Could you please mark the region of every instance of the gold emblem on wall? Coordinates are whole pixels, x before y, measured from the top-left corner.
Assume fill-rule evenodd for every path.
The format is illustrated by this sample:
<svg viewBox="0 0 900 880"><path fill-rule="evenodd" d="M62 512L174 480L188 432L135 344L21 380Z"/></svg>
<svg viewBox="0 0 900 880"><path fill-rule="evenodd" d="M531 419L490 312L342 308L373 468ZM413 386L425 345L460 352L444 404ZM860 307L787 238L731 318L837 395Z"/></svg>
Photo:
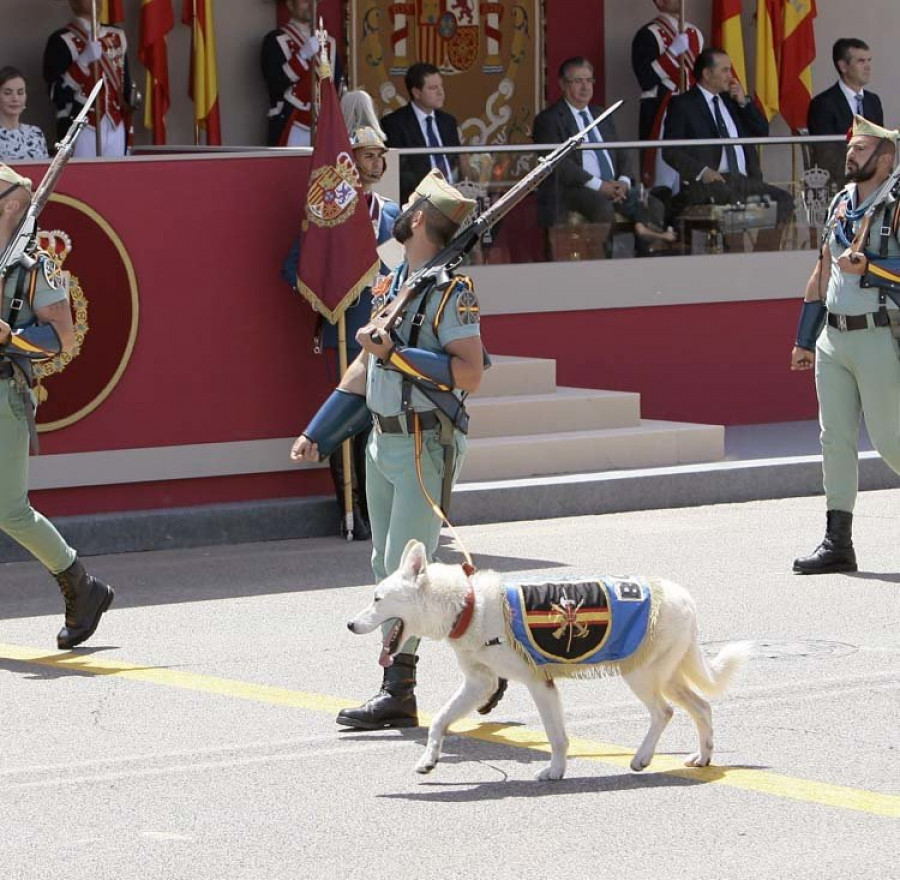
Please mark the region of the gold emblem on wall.
<svg viewBox="0 0 900 880"><path fill-rule="evenodd" d="M72 351L60 353L50 360L35 363L33 368L36 381L36 392L39 402L44 403L49 396L43 381L48 377L62 372L80 352L82 345L89 330L88 311L88 302L77 276L65 270L64 265L66 259L73 247L71 238L61 230L41 230L38 234L37 243L39 249L50 262L46 270L49 282L55 286L64 286L68 292L70 306L73 314L73 321L76 343Z"/></svg>

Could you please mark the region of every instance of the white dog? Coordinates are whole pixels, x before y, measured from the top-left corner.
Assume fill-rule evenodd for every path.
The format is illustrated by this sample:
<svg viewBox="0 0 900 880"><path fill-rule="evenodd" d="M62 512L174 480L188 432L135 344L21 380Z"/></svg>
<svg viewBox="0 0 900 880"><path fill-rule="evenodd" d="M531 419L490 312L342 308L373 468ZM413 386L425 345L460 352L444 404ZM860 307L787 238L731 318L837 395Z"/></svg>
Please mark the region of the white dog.
<svg viewBox="0 0 900 880"><path fill-rule="evenodd" d="M427 564L424 545L410 540L397 571L377 586L372 603L347 626L356 634L369 633L390 620L396 621L383 646L382 664L387 666L406 637L413 635L437 640L449 638L465 677L462 685L432 721L424 754L414 769L428 774L438 762L444 736L450 725L484 703L497 689L502 678L524 682L535 701L551 747L551 762L534 775L538 779L562 779L566 768L568 743L559 694L554 677L620 674L650 712L651 725L630 766L637 772L649 766L661 734L674 713L668 699L684 708L696 723L700 748L685 761L688 766L708 766L713 750L712 709L693 686L712 696L722 693L743 665L749 652L749 643L729 643L708 666L699 649L694 601L682 587L664 580L646 582L609 580L604 591L614 618L622 602L642 602L653 611L646 616L646 629L636 650L624 659L585 666L568 663L535 664L536 642L524 649L514 638L508 595L499 574L487 570L468 576L461 565ZM555 602L542 625L545 639L553 636L573 650L573 639L589 641L584 623L604 616L594 608L593 619L576 599L565 596L574 584L564 584L563 600Z"/></svg>

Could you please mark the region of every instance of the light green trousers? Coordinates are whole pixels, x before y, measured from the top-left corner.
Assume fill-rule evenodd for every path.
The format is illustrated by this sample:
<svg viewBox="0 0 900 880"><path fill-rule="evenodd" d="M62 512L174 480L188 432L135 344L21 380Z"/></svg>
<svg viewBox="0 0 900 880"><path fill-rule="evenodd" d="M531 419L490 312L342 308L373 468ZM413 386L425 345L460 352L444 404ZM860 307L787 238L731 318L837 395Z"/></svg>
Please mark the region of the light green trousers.
<svg viewBox="0 0 900 880"><path fill-rule="evenodd" d="M11 381L0 381L0 529L35 556L53 574L66 570L75 560L76 554L50 522L31 507L28 497L29 435L24 402Z"/></svg>
<svg viewBox="0 0 900 880"><path fill-rule="evenodd" d="M372 566L375 581L379 582L398 568L404 548L411 539L424 543L430 561L438 546L442 521L434 512L422 492L416 472L414 437L401 434L381 434L373 430L367 449L366 491L373 545ZM423 481L432 499L440 505L444 465L443 448L438 441L436 431L432 430L423 434L422 471ZM456 453L453 482L458 476L467 447L465 435L455 432ZM408 639L400 649L405 653L415 653L419 639Z"/></svg>
<svg viewBox="0 0 900 880"><path fill-rule="evenodd" d="M878 453L894 471L900 473L900 349L890 327L879 327L843 332L826 325L817 342L815 374L819 404L824 486L828 509L853 512L858 490L858 443L861 413L864 416L869 436Z"/></svg>

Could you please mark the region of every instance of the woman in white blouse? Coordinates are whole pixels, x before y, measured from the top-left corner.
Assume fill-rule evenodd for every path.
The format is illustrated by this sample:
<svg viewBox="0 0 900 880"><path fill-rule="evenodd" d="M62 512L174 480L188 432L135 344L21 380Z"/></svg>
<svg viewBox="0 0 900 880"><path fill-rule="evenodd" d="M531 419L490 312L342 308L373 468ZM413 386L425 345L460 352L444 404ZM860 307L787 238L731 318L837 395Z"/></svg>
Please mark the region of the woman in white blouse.
<svg viewBox="0 0 900 880"><path fill-rule="evenodd" d="M24 75L16 68L8 66L0 69L0 159L4 162L27 159L48 159L47 143L40 127L20 123L20 117L25 110L27 99L27 89Z"/></svg>

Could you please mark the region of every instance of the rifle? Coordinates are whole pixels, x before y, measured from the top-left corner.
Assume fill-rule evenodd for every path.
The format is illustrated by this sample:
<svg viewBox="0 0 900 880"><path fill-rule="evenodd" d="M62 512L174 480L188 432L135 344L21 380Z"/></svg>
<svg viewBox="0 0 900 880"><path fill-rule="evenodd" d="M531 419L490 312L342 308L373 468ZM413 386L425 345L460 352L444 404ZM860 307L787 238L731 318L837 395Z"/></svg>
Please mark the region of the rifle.
<svg viewBox="0 0 900 880"><path fill-rule="evenodd" d="M80 112L73 122L64 138L56 146L57 152L32 198L28 209L23 216L0 257L0 278L17 265L21 264L26 270L35 264L31 256L35 249L38 229L37 220L53 192L64 169L72 154L76 140L87 123L88 113L103 86L103 81L99 80L95 85Z"/></svg>
<svg viewBox="0 0 900 880"><path fill-rule="evenodd" d="M547 179L558 164L584 140L588 133L618 109L624 102L620 99L597 117L590 124L561 144L549 155L539 158L538 165L470 224L461 229L443 249L407 279L397 296L378 313L374 319L385 318L385 329L388 333L399 323L406 308L421 292L430 283L456 268L484 235L525 197ZM377 344L381 341L380 334L372 334L373 341Z"/></svg>

